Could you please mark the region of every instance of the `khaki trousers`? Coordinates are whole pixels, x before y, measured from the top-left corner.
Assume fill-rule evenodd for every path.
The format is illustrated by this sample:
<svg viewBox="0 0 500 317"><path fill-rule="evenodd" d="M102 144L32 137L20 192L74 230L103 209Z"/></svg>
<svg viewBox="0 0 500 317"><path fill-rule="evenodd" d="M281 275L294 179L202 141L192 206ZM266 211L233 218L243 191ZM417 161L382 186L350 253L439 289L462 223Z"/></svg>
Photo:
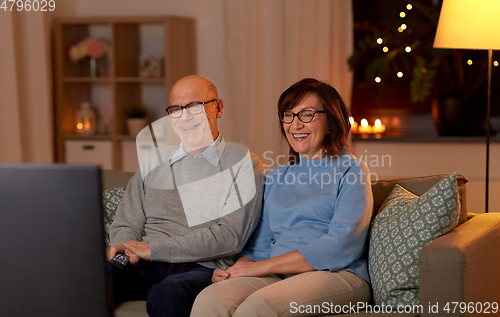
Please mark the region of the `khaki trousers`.
<svg viewBox="0 0 500 317"><path fill-rule="evenodd" d="M263 277L244 277L231 279L213 284L206 288L197 296L190 317L255 316L316 316L333 314L335 307L355 305L359 302L369 303L371 299L371 292L369 284L359 277L347 271L330 272L320 271L316 271L298 274L284 279L275 275Z"/></svg>

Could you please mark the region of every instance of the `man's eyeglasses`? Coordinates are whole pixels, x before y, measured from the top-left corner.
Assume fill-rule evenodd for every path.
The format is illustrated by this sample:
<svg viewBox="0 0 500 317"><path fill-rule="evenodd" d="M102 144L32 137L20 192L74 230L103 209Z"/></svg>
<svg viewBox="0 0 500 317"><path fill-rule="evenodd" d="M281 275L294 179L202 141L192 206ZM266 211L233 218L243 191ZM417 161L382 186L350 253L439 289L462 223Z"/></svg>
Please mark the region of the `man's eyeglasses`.
<svg viewBox="0 0 500 317"><path fill-rule="evenodd" d="M168 115L173 118L178 118L182 116L183 110L184 108L191 115L195 115L200 114L203 110L203 105L208 104L218 100L219 99L213 99L205 102L202 102L198 101L192 102L184 106L170 106L166 109L167 115Z"/></svg>
<svg viewBox="0 0 500 317"><path fill-rule="evenodd" d="M316 113L328 113L325 111L303 110L302 110L297 113L294 113L290 111L279 112L278 115L281 121L286 124L291 124L296 116L299 120L304 123L308 123L312 121L314 118Z"/></svg>

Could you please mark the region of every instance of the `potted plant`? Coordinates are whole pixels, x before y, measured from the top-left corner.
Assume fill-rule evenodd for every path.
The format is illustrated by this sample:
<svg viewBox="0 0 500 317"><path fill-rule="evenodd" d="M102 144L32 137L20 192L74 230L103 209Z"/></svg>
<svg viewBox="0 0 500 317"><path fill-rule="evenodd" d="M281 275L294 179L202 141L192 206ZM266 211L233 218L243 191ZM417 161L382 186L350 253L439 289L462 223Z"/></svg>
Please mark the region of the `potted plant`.
<svg viewBox="0 0 500 317"><path fill-rule="evenodd" d="M469 115L467 103L486 83L487 55L482 51L437 49L433 48L433 44L438 21L441 4L429 1L419 0L401 1L401 9L401 20L387 19L383 21L369 22L365 21L355 24L355 31L365 36L356 42L353 54L348 61L351 69L358 67L364 68L363 81L367 84L374 84L374 78L379 77L383 87L380 91L379 98L398 80L396 74L400 71L410 78L408 90L413 103L432 103L432 111L436 127L440 135L461 135L468 132L467 121ZM412 7L407 7L408 1Z"/></svg>
<svg viewBox="0 0 500 317"><path fill-rule="evenodd" d="M126 110L126 122L127 128L129 135L137 136L143 128L147 126L147 121L146 117L147 113L147 110L144 104L140 102L135 102L130 104L130 105Z"/></svg>

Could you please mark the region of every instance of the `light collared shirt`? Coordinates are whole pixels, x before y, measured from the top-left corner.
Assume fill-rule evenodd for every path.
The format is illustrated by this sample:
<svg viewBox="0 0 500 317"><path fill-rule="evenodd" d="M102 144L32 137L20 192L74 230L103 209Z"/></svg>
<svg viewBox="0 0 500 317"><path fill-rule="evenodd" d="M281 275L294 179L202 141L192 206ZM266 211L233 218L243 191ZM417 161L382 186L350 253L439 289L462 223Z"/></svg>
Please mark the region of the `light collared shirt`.
<svg viewBox="0 0 500 317"><path fill-rule="evenodd" d="M199 154L196 154L193 158L203 157L210 163L215 167L217 167L219 163L220 159L225 148L225 142L223 138L220 133L219 133L216 139L211 143L209 147ZM170 166L184 157L187 156L191 157L186 151L181 141L178 149L174 153L170 161Z"/></svg>

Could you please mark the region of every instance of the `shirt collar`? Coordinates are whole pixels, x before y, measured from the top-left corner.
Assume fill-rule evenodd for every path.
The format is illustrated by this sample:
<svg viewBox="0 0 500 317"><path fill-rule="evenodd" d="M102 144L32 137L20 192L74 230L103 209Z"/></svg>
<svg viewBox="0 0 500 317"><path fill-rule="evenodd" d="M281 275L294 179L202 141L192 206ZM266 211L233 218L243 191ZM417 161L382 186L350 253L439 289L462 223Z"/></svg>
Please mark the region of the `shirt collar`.
<svg viewBox="0 0 500 317"><path fill-rule="evenodd" d="M223 138L220 133L219 133L216 139L212 142L210 146L201 153L192 157L194 158L203 157L210 163L215 167L217 167L219 163L223 151L225 147L225 142ZM186 156L190 156L185 150L182 141L178 149L174 153L170 161L170 165L171 165Z"/></svg>

